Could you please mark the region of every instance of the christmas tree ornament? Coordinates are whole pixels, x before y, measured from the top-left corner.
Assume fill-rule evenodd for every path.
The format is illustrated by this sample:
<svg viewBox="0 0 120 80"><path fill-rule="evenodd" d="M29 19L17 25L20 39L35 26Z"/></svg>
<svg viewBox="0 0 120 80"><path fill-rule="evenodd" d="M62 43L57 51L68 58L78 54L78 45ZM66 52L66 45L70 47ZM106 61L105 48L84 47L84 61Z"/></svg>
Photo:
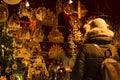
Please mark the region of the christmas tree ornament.
<svg viewBox="0 0 120 80"><path fill-rule="evenodd" d="M9 12L6 6L2 4L0 4L0 22L4 22L8 19L9 13Z"/></svg>
<svg viewBox="0 0 120 80"><path fill-rule="evenodd" d="M23 0L3 0L4 2L10 5L15 5L21 2Z"/></svg>

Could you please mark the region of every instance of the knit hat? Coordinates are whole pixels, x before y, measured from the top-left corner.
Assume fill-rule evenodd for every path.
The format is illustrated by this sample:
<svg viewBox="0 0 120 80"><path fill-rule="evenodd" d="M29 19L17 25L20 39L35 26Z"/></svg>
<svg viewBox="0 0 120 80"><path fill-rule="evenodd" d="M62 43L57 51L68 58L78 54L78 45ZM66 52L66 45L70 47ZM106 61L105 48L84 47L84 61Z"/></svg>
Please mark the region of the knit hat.
<svg viewBox="0 0 120 80"><path fill-rule="evenodd" d="M96 18L91 20L90 21L82 27L84 28L82 29L85 29L86 34L85 32L85 37L93 36L98 35L102 35L112 37L114 36L114 33L109 29L108 28L109 25L106 23L104 19L100 18Z"/></svg>

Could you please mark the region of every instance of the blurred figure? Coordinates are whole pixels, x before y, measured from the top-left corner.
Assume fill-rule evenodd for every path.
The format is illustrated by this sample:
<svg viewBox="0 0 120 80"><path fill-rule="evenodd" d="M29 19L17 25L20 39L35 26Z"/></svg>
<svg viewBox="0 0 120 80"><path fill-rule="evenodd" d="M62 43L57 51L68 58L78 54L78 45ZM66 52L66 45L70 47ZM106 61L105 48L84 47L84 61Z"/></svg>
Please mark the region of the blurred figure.
<svg viewBox="0 0 120 80"><path fill-rule="evenodd" d="M70 43L67 43L65 46L65 51L57 56L56 59L58 63L58 64L62 64L63 67L67 67L68 69L68 66L72 69L74 65L75 57L75 53L76 55L75 51L75 47L70 45Z"/></svg>
<svg viewBox="0 0 120 80"><path fill-rule="evenodd" d="M63 78L65 79L59 79L62 80L70 80L71 76L70 78L71 71L72 73L72 68L73 68L76 56L75 50L75 46L71 45L69 44L71 43L67 43L65 46L65 51L59 55L57 56L56 61L57 59L57 64L60 65L60 70L62 68L64 72L64 77ZM62 73L62 75L63 75L63 74Z"/></svg>
<svg viewBox="0 0 120 80"><path fill-rule="evenodd" d="M113 38L114 34L108 27L109 26L105 21L104 19L100 18L97 18L90 20L88 23L83 26L83 29L84 27L86 33L85 33L84 37L85 39L83 45L82 44L77 55L75 64L72 71L72 80L102 80L100 74L100 69L101 63L103 60L102 54L101 56L99 53L99 52L94 45L95 44L99 45L105 53L105 51L109 48L110 50L110 46L113 46L114 48L114 52L113 52L115 56L112 56L117 60L119 60L119 56L118 55L117 50L113 44L112 43ZM107 54L107 53L103 55L105 56L109 54Z"/></svg>

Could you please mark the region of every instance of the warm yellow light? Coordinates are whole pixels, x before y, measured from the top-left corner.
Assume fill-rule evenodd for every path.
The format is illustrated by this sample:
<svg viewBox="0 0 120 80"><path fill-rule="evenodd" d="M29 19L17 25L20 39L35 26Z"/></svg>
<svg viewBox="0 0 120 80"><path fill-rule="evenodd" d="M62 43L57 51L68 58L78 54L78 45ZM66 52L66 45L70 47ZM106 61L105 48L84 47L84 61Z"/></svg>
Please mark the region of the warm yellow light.
<svg viewBox="0 0 120 80"><path fill-rule="evenodd" d="M74 2L71 0L69 0L70 5L72 3Z"/></svg>
<svg viewBox="0 0 120 80"><path fill-rule="evenodd" d="M28 1L26 3L26 7L29 7L30 5Z"/></svg>
<svg viewBox="0 0 120 80"><path fill-rule="evenodd" d="M81 16L81 12L80 5L80 1L78 1L78 17L80 20Z"/></svg>

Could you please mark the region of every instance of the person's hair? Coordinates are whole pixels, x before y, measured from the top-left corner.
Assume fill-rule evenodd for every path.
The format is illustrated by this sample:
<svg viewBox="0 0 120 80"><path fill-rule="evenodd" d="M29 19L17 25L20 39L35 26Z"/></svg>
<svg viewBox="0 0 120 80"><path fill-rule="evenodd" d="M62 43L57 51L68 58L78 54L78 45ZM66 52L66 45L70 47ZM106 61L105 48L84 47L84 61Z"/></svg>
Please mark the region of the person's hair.
<svg viewBox="0 0 120 80"><path fill-rule="evenodd" d="M66 49L69 49L70 48L70 44L68 43L66 43L65 46Z"/></svg>

